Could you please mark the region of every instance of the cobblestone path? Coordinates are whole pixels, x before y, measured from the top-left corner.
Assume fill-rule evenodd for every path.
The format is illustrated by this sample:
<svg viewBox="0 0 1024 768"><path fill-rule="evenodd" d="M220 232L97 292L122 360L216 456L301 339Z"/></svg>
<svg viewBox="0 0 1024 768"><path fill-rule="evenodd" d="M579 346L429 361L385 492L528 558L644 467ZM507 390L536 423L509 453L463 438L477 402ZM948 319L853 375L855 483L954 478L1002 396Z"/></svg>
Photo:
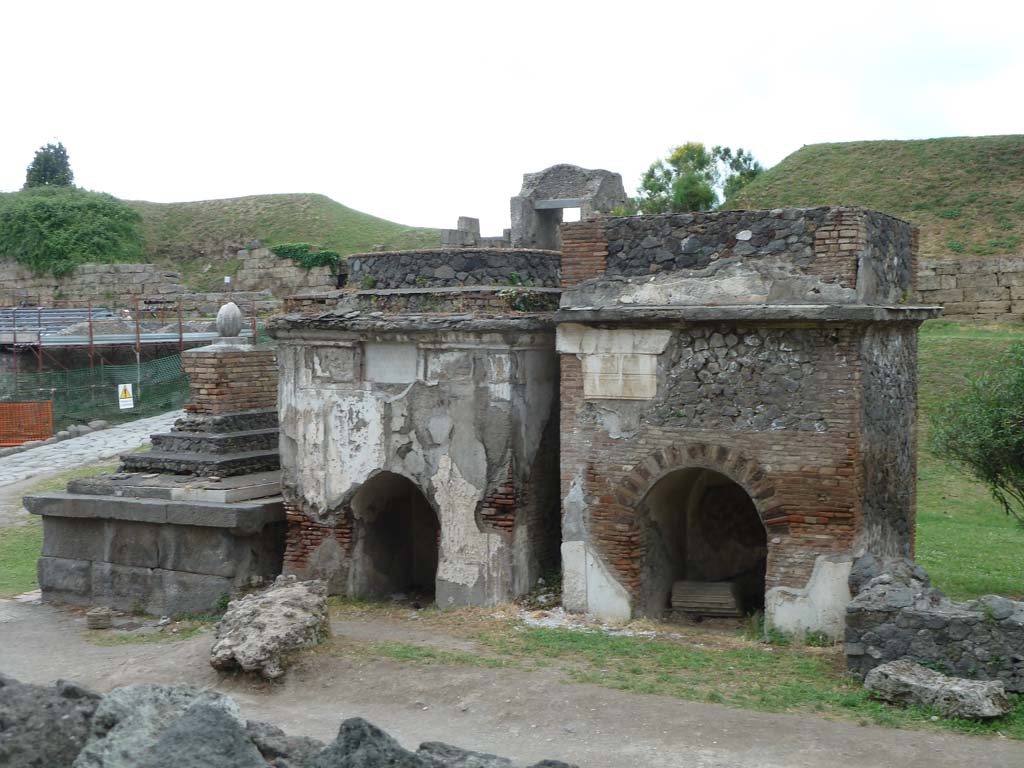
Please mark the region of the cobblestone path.
<svg viewBox="0 0 1024 768"><path fill-rule="evenodd" d="M181 410L174 411L101 430L53 444L42 446L9 456L0 458L0 488L40 475L87 465L128 452L148 442L152 433L169 431L174 422L184 414Z"/></svg>

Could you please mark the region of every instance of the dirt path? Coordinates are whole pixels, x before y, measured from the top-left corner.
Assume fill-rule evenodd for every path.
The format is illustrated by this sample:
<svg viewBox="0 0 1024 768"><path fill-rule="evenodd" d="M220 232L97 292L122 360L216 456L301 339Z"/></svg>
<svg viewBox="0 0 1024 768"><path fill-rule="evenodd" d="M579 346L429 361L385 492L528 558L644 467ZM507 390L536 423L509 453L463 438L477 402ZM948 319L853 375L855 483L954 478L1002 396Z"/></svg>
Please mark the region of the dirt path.
<svg viewBox="0 0 1024 768"><path fill-rule="evenodd" d="M331 739L341 719L358 714L382 726L410 748L425 740L438 740L509 756L521 762L557 757L590 768L807 768L831 765L864 767L937 768L972 765L994 768L1020 768L1024 763L1024 744L1015 741L867 727L809 716L764 714L567 682L555 667L532 670L413 664L310 652L281 685L269 686L241 677L217 675L205 661L213 637L209 633L176 643L99 647L82 640L83 619L78 615L48 607L0 600L0 672L31 682L46 683L63 676L102 690L132 682L183 682L212 687L236 697L247 716L271 721L292 733ZM466 641L384 620L336 622L336 634L361 639L398 639L464 650Z"/></svg>

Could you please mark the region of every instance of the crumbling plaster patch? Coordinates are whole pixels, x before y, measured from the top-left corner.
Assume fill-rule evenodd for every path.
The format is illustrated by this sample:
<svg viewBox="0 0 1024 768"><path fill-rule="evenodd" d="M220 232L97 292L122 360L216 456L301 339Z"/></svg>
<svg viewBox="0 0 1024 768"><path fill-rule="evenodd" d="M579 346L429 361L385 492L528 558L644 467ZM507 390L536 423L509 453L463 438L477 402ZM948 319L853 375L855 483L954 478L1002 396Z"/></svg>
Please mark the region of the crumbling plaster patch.
<svg viewBox="0 0 1024 768"><path fill-rule="evenodd" d="M821 555L816 558L811 576L804 588L775 587L765 593L765 614L768 625L784 632L802 636L809 632L823 632L833 641L843 635L846 607L851 598L848 582L853 560L852 556L842 555Z"/></svg>

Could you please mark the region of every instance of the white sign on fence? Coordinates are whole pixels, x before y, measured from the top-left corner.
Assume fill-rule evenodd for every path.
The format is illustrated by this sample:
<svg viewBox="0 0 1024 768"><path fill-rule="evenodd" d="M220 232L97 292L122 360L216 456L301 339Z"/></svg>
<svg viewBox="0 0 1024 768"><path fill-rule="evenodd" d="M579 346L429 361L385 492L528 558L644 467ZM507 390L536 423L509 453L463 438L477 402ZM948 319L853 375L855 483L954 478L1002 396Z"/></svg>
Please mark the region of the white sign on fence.
<svg viewBox="0 0 1024 768"><path fill-rule="evenodd" d="M117 385L119 406L122 410L134 408L133 387L131 383Z"/></svg>

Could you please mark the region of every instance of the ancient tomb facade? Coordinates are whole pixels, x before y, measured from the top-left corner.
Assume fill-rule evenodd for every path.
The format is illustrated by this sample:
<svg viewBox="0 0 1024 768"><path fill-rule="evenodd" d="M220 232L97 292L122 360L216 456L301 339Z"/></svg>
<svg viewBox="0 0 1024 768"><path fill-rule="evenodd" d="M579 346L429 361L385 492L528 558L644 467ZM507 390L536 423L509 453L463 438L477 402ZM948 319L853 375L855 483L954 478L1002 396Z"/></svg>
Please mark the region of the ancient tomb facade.
<svg viewBox="0 0 1024 768"><path fill-rule="evenodd" d="M914 288L916 231L904 221L863 209L817 208L600 218L563 226L563 295L556 319L561 371L562 564L565 607L617 620L678 610L727 615L765 609L771 622L784 630L839 633L849 593L845 584L853 554L867 550L883 556L913 553L917 328L935 310L903 304Z"/></svg>
<svg viewBox="0 0 1024 768"><path fill-rule="evenodd" d="M361 254L350 258L351 286L374 286L305 302L306 311L283 315L273 326L280 364L281 462L289 526L284 572L328 581L330 593L379 598L401 593L444 606L503 602L530 589L540 574L557 566L559 542L557 364L552 315L557 306L558 254L539 250L461 250Z"/></svg>

